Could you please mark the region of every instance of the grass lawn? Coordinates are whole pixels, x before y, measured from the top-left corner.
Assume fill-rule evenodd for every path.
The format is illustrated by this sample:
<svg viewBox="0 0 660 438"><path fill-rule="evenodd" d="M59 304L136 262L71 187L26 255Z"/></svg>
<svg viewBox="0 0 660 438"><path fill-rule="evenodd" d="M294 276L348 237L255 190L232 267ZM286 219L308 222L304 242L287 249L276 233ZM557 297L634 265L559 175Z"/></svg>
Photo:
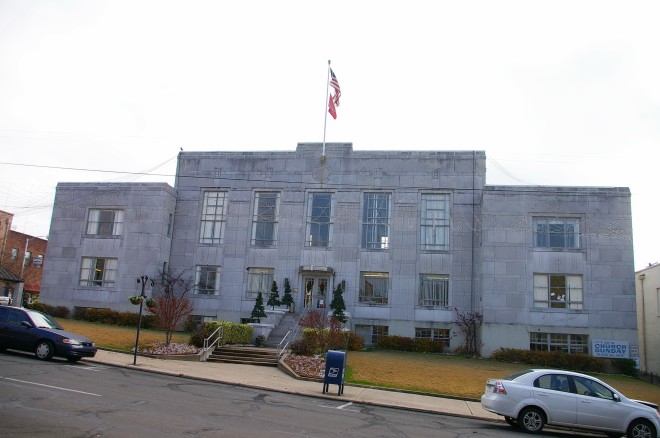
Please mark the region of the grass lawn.
<svg viewBox="0 0 660 438"><path fill-rule="evenodd" d="M387 351L352 351L347 353L346 383L352 383L475 399L479 399L484 390L486 379L504 377L530 366L493 361L488 359L471 359L459 356ZM106 325L75 320L57 318L58 322L66 329L89 337L100 347L129 352L135 346L136 328ZM660 404L660 387L637 379L619 375L595 375L600 379L615 387L630 398L646 400ZM140 329L140 345L165 341L165 332ZM175 333L172 342L188 344L190 333Z"/></svg>

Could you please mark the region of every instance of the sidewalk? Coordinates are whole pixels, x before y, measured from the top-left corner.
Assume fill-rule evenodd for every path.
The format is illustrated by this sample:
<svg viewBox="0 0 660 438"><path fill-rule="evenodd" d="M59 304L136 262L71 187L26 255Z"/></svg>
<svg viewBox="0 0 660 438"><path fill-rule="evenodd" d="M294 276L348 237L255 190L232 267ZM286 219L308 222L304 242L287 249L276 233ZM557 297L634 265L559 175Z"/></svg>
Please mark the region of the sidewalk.
<svg viewBox="0 0 660 438"><path fill-rule="evenodd" d="M85 362L90 362L174 376L224 383L247 387L336 400L341 401L391 407L489 420L501 419L501 417L484 410L479 402L469 401L426 395L345 385L343 395L337 395L338 385L329 385L329 392L323 394L323 383L295 378L276 367L161 359L139 356L133 366L133 355L103 350L99 350L95 358L85 358Z"/></svg>

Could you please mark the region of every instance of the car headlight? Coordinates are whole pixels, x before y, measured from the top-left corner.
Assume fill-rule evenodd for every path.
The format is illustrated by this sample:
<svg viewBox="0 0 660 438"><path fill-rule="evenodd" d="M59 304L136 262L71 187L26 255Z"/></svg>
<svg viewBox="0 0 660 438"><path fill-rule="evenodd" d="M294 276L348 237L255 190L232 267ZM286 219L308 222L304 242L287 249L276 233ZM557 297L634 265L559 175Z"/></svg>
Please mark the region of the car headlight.
<svg viewBox="0 0 660 438"><path fill-rule="evenodd" d="M63 343L71 345L78 346L82 345L82 343L80 341L73 339L66 338L62 340Z"/></svg>

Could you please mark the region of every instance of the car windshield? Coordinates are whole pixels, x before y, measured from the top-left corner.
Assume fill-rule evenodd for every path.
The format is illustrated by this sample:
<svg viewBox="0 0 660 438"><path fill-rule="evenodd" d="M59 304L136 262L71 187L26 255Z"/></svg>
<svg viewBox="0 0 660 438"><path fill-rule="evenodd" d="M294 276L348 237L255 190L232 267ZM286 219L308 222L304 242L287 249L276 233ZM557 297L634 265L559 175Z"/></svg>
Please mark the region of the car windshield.
<svg viewBox="0 0 660 438"><path fill-rule="evenodd" d="M30 312L29 314L35 325L36 326L42 328L46 328L62 330L63 328L54 320L50 316L37 312Z"/></svg>

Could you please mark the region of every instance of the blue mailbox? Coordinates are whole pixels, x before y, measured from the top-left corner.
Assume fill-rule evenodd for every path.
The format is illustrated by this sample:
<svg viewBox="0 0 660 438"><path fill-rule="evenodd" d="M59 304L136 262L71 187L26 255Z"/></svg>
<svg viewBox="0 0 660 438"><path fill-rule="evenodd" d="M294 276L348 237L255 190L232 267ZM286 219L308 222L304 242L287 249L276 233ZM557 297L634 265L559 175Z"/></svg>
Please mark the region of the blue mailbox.
<svg viewBox="0 0 660 438"><path fill-rule="evenodd" d="M324 378L323 393L328 392L329 384L336 384L339 386L338 391L338 395L343 394L344 386L344 379L346 360L346 353L342 351L329 350L326 355L325 369Z"/></svg>

